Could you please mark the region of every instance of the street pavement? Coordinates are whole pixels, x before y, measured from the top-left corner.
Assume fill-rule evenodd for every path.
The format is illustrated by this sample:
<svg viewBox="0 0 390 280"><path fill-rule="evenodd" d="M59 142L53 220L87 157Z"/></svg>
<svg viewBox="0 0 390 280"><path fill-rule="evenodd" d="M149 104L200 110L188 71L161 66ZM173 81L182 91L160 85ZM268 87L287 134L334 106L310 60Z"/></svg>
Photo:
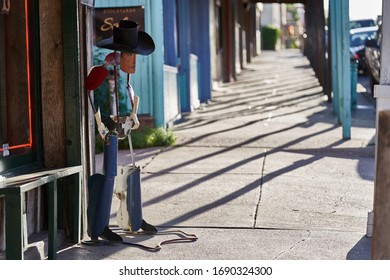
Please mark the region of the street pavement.
<svg viewBox="0 0 390 280"><path fill-rule="evenodd" d="M328 102L307 60L296 49L277 52L263 52L242 70L236 81L221 85L213 91L213 100L182 117L182 121L172 127L177 138L175 146L136 150L136 163L141 166L143 213L144 220L158 228L160 235L131 235L117 227L116 214L119 207L119 201L114 194L110 227L128 241L153 247L162 241L183 236L175 231L180 230L198 237L197 241L162 245L158 252L153 252L137 247L122 244L95 246L80 244L65 246L58 252L58 259L63 260L147 260L324 260L371 259L371 238L367 237L367 215L373 208L375 145L375 102L362 84L358 85L358 107L352 111L351 140L343 140L341 127L334 112L332 103ZM119 152L119 164L131 163L128 149ZM97 170L101 165L102 155L96 155Z"/></svg>

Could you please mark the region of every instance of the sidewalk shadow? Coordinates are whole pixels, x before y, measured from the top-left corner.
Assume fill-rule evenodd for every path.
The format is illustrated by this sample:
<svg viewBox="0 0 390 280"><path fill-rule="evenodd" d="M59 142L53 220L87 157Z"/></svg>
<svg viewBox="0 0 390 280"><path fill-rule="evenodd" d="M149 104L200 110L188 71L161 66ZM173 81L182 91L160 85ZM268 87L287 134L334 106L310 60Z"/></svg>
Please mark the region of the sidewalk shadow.
<svg viewBox="0 0 390 280"><path fill-rule="evenodd" d="M359 241L348 253L346 257L347 260L371 260L372 239L367 237L368 236L363 236Z"/></svg>
<svg viewBox="0 0 390 280"><path fill-rule="evenodd" d="M182 124L177 130L190 129L215 122L227 118L227 113L223 110L227 108L245 104L246 98L258 100L263 99L269 101L248 112L238 109L232 114L236 116L251 115L267 112L268 107L272 105L274 113L273 119L284 117L308 110L317 106L323 106L323 110L319 111L307 116L307 120L297 123L285 128L267 133L258 135L212 153L187 160L178 164L164 168L155 173L149 173L143 177L143 181L174 171L178 168L212 157L216 157L221 154L257 141L268 136L285 133L295 128L301 127L309 129L319 122L328 122L331 126L325 129L304 135L281 145L269 149L264 153L260 153L250 158L235 163L213 173L208 174L152 199L144 202L143 207L162 202L169 198L194 187L201 183L217 177L250 161L257 160L262 157L287 149L293 153L300 153L310 155L308 159L300 161L265 175L236 191L211 203L172 219L162 224L166 226L176 225L194 216L210 210L228 202L254 189L259 188L265 183L285 173L311 164L325 157L356 159L358 163L357 171L362 178L373 182L373 163L367 158L373 158L373 149L342 147L347 140L338 140L331 142L326 146L319 149L290 149L295 145L310 138L329 133L339 127L336 115L332 113L332 105L319 99L322 93L318 91L318 87L314 87L314 91L305 92L303 89L300 96L288 97L282 100L272 101L272 94L266 91L264 93L268 98L251 91L246 92L240 99L219 100L214 104L208 105L205 113L218 112L211 118L200 113L198 117ZM236 127L219 130L196 136L171 149L179 148L201 140L214 135L239 129ZM362 125L361 114L354 114L353 125L364 128L372 126L371 121ZM295 107L292 111L279 114L277 110L284 107ZM248 126L266 119L255 118L242 126ZM320 101L314 105L310 103L306 107L301 105L303 101L308 102L312 99ZM288 84L286 94L294 91L294 84ZM218 106L222 104L222 109ZM230 117L233 112L229 112Z"/></svg>

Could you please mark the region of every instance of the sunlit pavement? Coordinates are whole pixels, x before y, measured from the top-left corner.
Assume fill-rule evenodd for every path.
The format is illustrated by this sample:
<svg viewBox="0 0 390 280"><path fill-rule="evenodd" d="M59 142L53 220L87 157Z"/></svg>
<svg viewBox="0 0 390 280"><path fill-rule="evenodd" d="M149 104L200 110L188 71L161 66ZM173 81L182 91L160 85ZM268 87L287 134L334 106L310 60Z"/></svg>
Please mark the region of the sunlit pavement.
<svg viewBox="0 0 390 280"><path fill-rule="evenodd" d="M199 259L369 259L371 252L371 239L366 236L368 212L373 208L375 129L375 103L361 83L358 88L358 107L352 113L352 140L342 140L342 130L333 111L333 105L327 101L308 61L298 51L264 52L240 73L236 82L222 85L213 92L213 100L186 116L173 128L177 137L177 146L166 148L155 148L136 151L137 164L142 167L142 184L143 216L146 221L156 226L164 235L138 236L130 235L116 226L116 212L119 206L119 200L113 196L111 228L128 240L153 247L163 240L178 237L170 231L178 229L198 236L198 241L163 245L160 251L153 252L122 244L102 246L88 246L80 244L65 248L59 252L58 259ZM130 164L129 151L123 150L120 154L120 164ZM97 166L101 165L101 155L97 155Z"/></svg>

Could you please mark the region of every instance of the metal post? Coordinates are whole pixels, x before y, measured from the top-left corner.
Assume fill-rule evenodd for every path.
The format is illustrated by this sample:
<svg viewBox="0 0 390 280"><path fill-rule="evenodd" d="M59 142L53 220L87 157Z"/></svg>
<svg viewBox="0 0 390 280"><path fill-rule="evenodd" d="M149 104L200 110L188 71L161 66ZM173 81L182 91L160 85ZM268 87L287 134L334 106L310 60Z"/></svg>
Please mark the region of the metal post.
<svg viewBox="0 0 390 280"><path fill-rule="evenodd" d="M352 109L356 109L357 107L357 91L358 73L358 64L357 60L352 59L351 62L350 67L351 65L351 107Z"/></svg>
<svg viewBox="0 0 390 280"><path fill-rule="evenodd" d="M73 177L72 184L73 184L71 193L74 200L73 203L73 226L72 233L73 231L72 238L74 243L79 243L81 239L81 230L82 232L81 223L81 191L81 177L80 173L76 173Z"/></svg>
<svg viewBox="0 0 390 280"><path fill-rule="evenodd" d="M48 258L53 260L57 258L57 180L54 181L48 184L48 204L49 216L48 221L49 233L48 256Z"/></svg>
<svg viewBox="0 0 390 280"><path fill-rule="evenodd" d="M349 39L349 0L330 0L331 18L332 65L333 79L333 90L335 94L334 103L335 101L335 110L338 116L339 121L342 126L342 139L351 139L351 99L350 66L350 57L349 48L350 44Z"/></svg>
<svg viewBox="0 0 390 280"><path fill-rule="evenodd" d="M350 53L349 10L349 0L342 0L337 2L339 3L341 14L341 43L340 47L341 57L341 73L339 73L341 77L340 81L341 83L342 91L340 97L340 108L342 127L342 135L343 139L351 139L351 102L350 63Z"/></svg>
<svg viewBox="0 0 390 280"><path fill-rule="evenodd" d="M336 0L330 0L329 2L330 24L330 28L328 36L329 36L331 44L331 65L333 92L333 105L334 113L338 116L338 120L340 123L339 108L339 97L340 91L338 87L339 85L337 68L338 62L338 54L336 42L337 42L337 31L336 27L339 26L339 18L337 12L336 4Z"/></svg>
<svg viewBox="0 0 390 280"><path fill-rule="evenodd" d="M179 47L179 66L178 81L180 97L181 112L191 112L190 96L189 73L189 57L190 51L189 24L189 1L187 0L177 1L177 11L180 15L178 18L178 33L180 37L178 41Z"/></svg>

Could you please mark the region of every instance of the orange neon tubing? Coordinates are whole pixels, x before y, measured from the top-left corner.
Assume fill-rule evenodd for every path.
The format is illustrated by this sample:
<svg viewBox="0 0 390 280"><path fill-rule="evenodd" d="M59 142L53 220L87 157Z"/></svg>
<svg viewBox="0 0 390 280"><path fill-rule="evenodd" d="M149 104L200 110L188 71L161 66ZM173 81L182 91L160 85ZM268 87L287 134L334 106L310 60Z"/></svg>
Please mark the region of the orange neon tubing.
<svg viewBox="0 0 390 280"><path fill-rule="evenodd" d="M33 142L32 141L33 137L31 136L33 135L32 130L32 119L31 98L31 83L30 62L30 56L29 43L30 45L29 38L29 31L28 20L29 22L28 13L29 15L28 6L28 0L25 0L25 14L26 20L25 25L26 33L25 31L26 37L26 49L27 69L27 74L28 94L28 107L29 127L29 144L28 142L29 147L32 147Z"/></svg>
<svg viewBox="0 0 390 280"><path fill-rule="evenodd" d="M31 147L30 145L32 144L28 143L27 144L23 144L11 146L7 149L10 150L12 150L22 148ZM0 151L2 151L5 149L1 148L0 147Z"/></svg>

